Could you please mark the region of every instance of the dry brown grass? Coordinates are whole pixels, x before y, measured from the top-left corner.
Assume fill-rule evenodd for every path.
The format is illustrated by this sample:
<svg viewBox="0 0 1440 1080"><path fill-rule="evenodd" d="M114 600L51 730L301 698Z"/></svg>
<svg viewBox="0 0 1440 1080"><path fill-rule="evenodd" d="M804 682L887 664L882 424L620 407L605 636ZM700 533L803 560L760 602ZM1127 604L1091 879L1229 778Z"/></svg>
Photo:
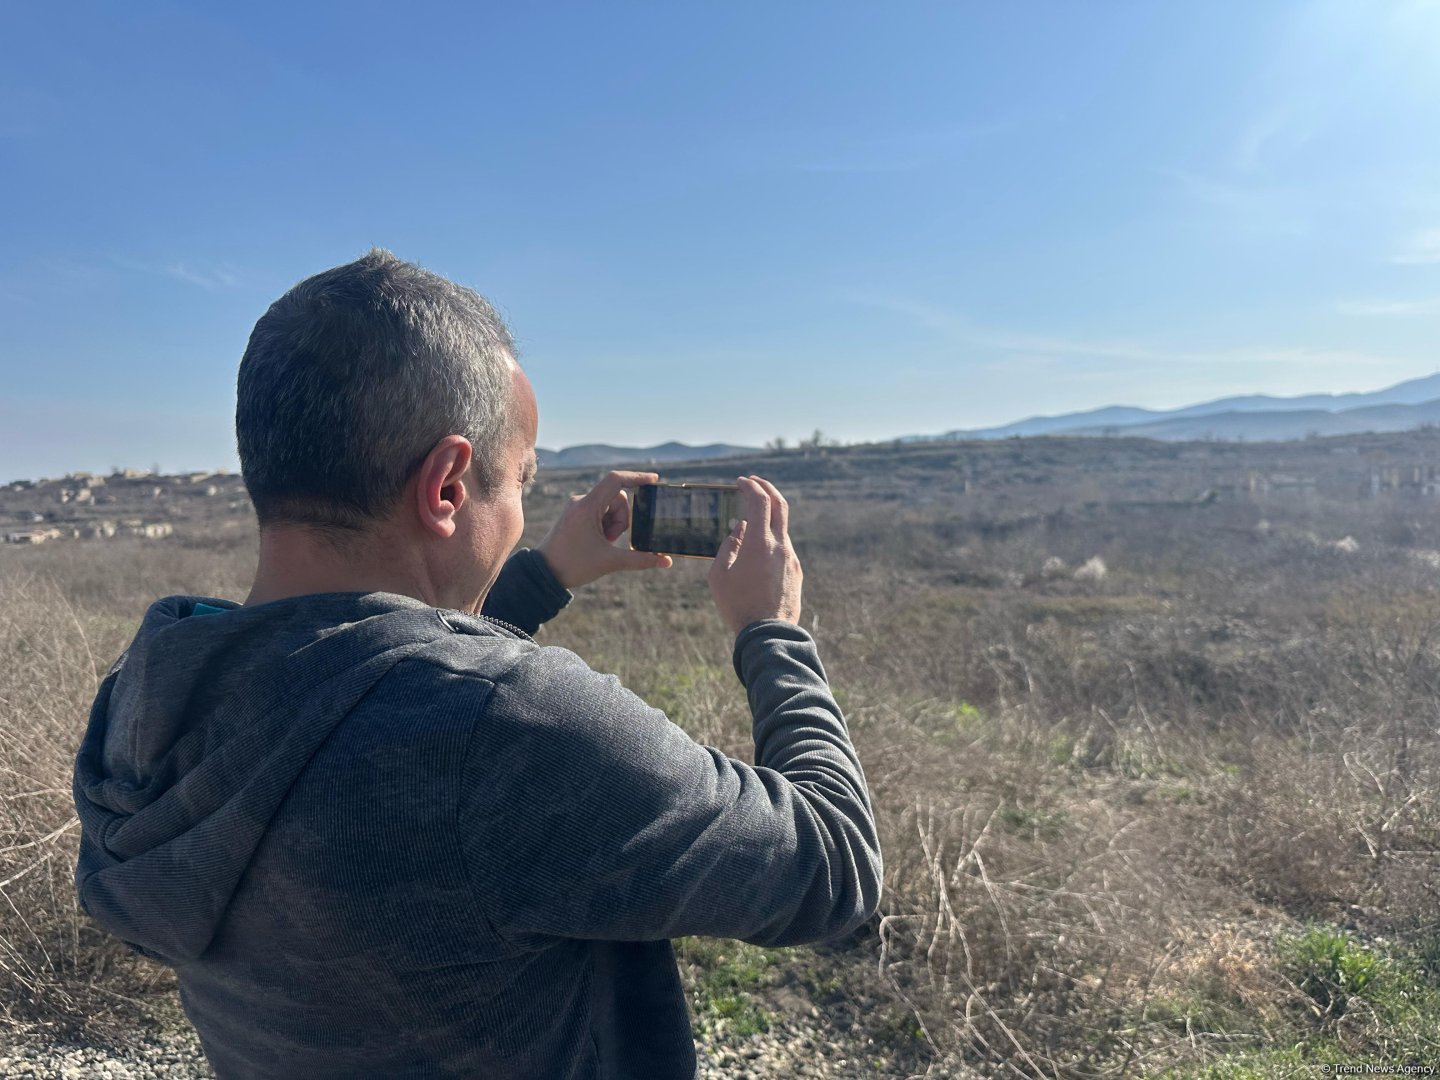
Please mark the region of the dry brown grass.
<svg viewBox="0 0 1440 1080"><path fill-rule="evenodd" d="M866 469L834 453L809 473L791 458L794 530L806 568L806 614L863 761L880 817L887 886L880 918L848 943L798 952L786 962L825 965L871 1001L876 1037L902 1049L910 1071L938 1077L969 1069L1011 1077L1133 1076L1195 1066L1234 1048L1340 1036L1310 1024L1295 977L1273 945L1278 930L1315 919L1364 940L1428 947L1440 931L1440 739L1435 718L1440 669L1440 573L1407 550L1439 547L1440 516L1422 506L1381 515L1362 503L1195 507L1165 504L1162 479L1093 477L1081 502L1018 482L990 498L910 507L882 484L859 506L831 496ZM133 1025L136 1009L172 993L166 973L131 957L77 915L71 883L75 839L68 770L95 686L154 597L180 591L243 598L254 552L249 537L232 531L221 547L194 533L169 544L79 545L0 553L0 807L0 994L11 1026ZM544 632L667 711L696 738L749 760L749 717L699 563L683 561L665 574L620 576L596 583ZM577 477L556 477L531 508L533 542ZM1052 557L1074 568L1099 555L1109 572L1086 579L1044 568ZM915 458L916 490L941 491ZM1353 553L1327 545L1343 535L1357 538ZM1126 508L1127 485L1152 501Z"/></svg>

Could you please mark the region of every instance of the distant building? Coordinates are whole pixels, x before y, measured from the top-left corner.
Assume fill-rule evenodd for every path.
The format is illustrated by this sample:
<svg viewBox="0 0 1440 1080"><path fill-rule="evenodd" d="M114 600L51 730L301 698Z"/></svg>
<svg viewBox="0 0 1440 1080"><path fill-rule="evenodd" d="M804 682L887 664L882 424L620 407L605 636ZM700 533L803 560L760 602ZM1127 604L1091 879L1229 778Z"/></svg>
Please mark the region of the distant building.
<svg viewBox="0 0 1440 1080"><path fill-rule="evenodd" d="M1250 487L1248 483L1222 483L1215 483L1197 495L1194 501L1199 505L1209 505L1220 502L1231 503L1240 501L1250 495Z"/></svg>
<svg viewBox="0 0 1440 1080"><path fill-rule="evenodd" d="M1313 477L1305 477L1286 474L1269 474L1253 471L1248 475L1247 490L1251 498L1283 497L1290 498L1302 498L1314 495L1317 488L1317 480Z"/></svg>
<svg viewBox="0 0 1440 1080"><path fill-rule="evenodd" d="M1369 496L1396 495L1414 497L1434 497L1440 494L1440 466L1424 464L1410 465L1390 465L1373 467L1371 471L1369 485Z"/></svg>
<svg viewBox="0 0 1440 1080"><path fill-rule="evenodd" d="M161 523L152 523L129 526L127 530L131 535L143 538L157 539L171 536L173 532L173 526L167 522Z"/></svg>
<svg viewBox="0 0 1440 1080"><path fill-rule="evenodd" d="M5 538L7 543L24 544L38 544L53 539L58 539L63 535L59 529L52 528L9 533Z"/></svg>

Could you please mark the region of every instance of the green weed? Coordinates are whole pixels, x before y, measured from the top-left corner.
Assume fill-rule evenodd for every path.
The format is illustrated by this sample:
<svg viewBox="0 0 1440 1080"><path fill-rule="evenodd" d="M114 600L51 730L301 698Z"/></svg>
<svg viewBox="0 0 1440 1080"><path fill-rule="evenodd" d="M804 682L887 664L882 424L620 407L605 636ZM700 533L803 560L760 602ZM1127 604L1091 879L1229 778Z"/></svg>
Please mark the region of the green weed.
<svg viewBox="0 0 1440 1080"><path fill-rule="evenodd" d="M698 1029L718 1034L724 1033L742 1037L770 1030L770 1015L756 997L772 978L774 969L785 950L768 950L737 941L698 937L676 939L675 946L684 971L688 971L687 986Z"/></svg>
<svg viewBox="0 0 1440 1080"><path fill-rule="evenodd" d="M1060 836L1068 823L1068 815L1062 810L1049 810L1036 807L1025 807L1012 804L1002 807L998 814L998 821L1011 831L1035 839L1054 839Z"/></svg>
<svg viewBox="0 0 1440 1080"><path fill-rule="evenodd" d="M1298 986L1319 1008L1323 1017L1337 1017L1343 1015L1350 1000L1372 988L1385 975L1386 965L1382 958L1338 931L1320 927L1312 927L1298 934L1281 938L1275 942L1282 965Z"/></svg>

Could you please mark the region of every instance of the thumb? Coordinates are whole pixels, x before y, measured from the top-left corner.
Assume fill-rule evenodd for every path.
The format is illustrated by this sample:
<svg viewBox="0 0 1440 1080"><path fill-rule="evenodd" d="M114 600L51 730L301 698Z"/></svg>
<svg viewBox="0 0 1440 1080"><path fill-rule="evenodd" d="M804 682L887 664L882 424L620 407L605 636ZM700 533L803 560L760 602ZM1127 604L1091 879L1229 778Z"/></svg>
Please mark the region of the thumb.
<svg viewBox="0 0 1440 1080"><path fill-rule="evenodd" d="M624 571L666 568L673 564L673 559L668 555L633 549L615 548L612 570Z"/></svg>

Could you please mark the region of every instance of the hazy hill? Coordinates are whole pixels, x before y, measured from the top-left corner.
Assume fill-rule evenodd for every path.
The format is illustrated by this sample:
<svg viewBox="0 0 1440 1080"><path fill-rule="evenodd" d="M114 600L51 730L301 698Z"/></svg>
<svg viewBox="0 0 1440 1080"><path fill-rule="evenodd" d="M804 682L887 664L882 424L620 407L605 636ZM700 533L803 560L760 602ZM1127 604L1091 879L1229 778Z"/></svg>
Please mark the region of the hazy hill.
<svg viewBox="0 0 1440 1080"><path fill-rule="evenodd" d="M1230 397L1173 411L1173 417L1221 412L1294 411L1315 409L1333 412L1387 404L1416 405L1440 399L1440 372L1431 375L1407 381L1374 392L1339 394L1315 394L1291 397L1256 395Z"/></svg>
<svg viewBox="0 0 1440 1080"><path fill-rule="evenodd" d="M757 453L757 448L718 443L701 446L694 446L672 441L646 448L622 447L605 444L586 444L568 447L559 451L536 448L541 467L557 468L630 464L646 464L679 461L693 461Z"/></svg>
<svg viewBox="0 0 1440 1080"><path fill-rule="evenodd" d="M1268 440L1301 437L1309 433L1336 434L1364 431L1393 431L1433 421L1422 410L1407 421L1404 413L1374 413L1378 406L1422 406L1440 400L1440 372L1369 393L1315 394L1290 397L1263 395L1233 396L1171 410L1155 410L1126 406L1114 406L1068 414L1034 417L994 428L950 431L939 439L986 439L1055 434L1117 434L1178 439L1207 437ZM1302 413L1326 416L1355 412L1362 414L1343 421L1311 419L1305 424L1276 419L1278 414ZM1223 416L1208 425L1174 424L1170 422ZM1357 427L1357 425L1382 422L1386 427Z"/></svg>
<svg viewBox="0 0 1440 1080"><path fill-rule="evenodd" d="M1234 411L1188 416L1125 426L1118 432L1124 436L1179 441L1206 439L1257 441L1281 441L1320 436L1406 431L1427 425L1440 424L1440 399L1416 405L1390 404L1333 411L1314 409L1287 411ZM1105 435L1115 433L1113 425L1066 430L1067 435Z"/></svg>

